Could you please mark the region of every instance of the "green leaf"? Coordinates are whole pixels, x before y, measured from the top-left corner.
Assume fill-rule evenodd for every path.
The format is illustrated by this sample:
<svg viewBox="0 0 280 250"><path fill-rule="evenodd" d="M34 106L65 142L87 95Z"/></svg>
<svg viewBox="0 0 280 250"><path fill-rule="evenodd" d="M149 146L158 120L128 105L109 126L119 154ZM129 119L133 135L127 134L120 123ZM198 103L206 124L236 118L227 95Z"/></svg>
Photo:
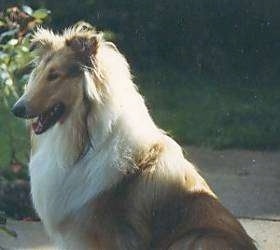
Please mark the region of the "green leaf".
<svg viewBox="0 0 280 250"><path fill-rule="evenodd" d="M25 46L22 46L21 49L23 52L29 52L29 48Z"/></svg>
<svg viewBox="0 0 280 250"><path fill-rule="evenodd" d="M32 15L33 11L31 7L26 5L23 5L22 8L23 11L29 15Z"/></svg>
<svg viewBox="0 0 280 250"><path fill-rule="evenodd" d="M4 21L0 20L0 27L2 27L6 25L6 23Z"/></svg>
<svg viewBox="0 0 280 250"><path fill-rule="evenodd" d="M34 11L32 15L34 18L39 19L45 19L50 13L50 11L46 9L39 9L35 11Z"/></svg>
<svg viewBox="0 0 280 250"><path fill-rule="evenodd" d="M14 46L18 44L18 39L13 39L15 38L11 39L8 43L10 45Z"/></svg>
<svg viewBox="0 0 280 250"><path fill-rule="evenodd" d="M6 228L7 227L1 226L0 227L0 231L1 231L11 236L16 238L17 237L17 233L16 232Z"/></svg>
<svg viewBox="0 0 280 250"><path fill-rule="evenodd" d="M8 37L12 37L16 35L18 31L17 27L16 29L9 30L4 32L0 34L0 41L5 38Z"/></svg>
<svg viewBox="0 0 280 250"><path fill-rule="evenodd" d="M10 164L11 160L11 156L12 152L11 144L10 140L9 133L8 129L3 129L0 134L1 135L0 150L0 170L2 167L6 167ZM0 114L2 115L6 117L8 116L5 114Z"/></svg>

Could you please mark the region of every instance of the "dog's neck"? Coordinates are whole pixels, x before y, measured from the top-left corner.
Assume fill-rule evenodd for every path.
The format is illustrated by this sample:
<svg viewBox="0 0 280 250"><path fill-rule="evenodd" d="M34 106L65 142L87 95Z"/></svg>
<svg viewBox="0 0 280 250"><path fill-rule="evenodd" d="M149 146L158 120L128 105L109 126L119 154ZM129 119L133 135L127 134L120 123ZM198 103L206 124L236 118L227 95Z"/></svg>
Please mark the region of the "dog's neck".
<svg viewBox="0 0 280 250"><path fill-rule="evenodd" d="M86 106L83 100L75 105L63 124L57 123L55 126L39 136L32 134L32 156L36 155L38 151L47 149L45 157L52 157L53 161L57 167L64 168L71 168L86 152L90 146L93 155L103 151L110 155L111 162L117 162L118 158L122 160L130 157L123 154L132 154L143 149L154 142L160 133L148 113L147 109L141 96L137 91L132 82L128 82L127 92L117 93L111 93L112 97L107 99L101 104L91 100ZM114 145L113 149L115 150L114 154L111 153L108 145ZM118 83L111 83L112 85Z"/></svg>
<svg viewBox="0 0 280 250"><path fill-rule="evenodd" d="M134 105L140 105L137 107L129 107L118 108L114 105L110 106L110 103L104 103L96 108L93 103L87 118L86 124L84 117L85 111L81 103L79 107L75 108L63 124L57 124L47 132L39 136L35 136L35 148L32 154L30 164L30 170L33 201L36 209L50 232L55 224L63 220L64 217L68 215L99 194L121 180L124 175L134 170L135 166L133 160L136 152L142 150L156 139L155 135L160 133L157 129L150 118L142 99L137 92L135 92L135 97L139 96ZM84 145L84 151L86 149L84 142L89 143L89 137L92 145L86 153L77 161L81 153L79 144ZM133 108L138 111L133 113ZM88 130L88 135L83 131ZM86 141L83 136L88 136ZM135 113L141 114L138 117Z"/></svg>
<svg viewBox="0 0 280 250"><path fill-rule="evenodd" d="M59 166L68 167L74 164L90 146L93 150L97 152L105 148L107 140L120 140L117 142L120 151L127 151L142 150L142 148L156 142L161 133L154 123L149 114L142 97L132 81L130 72L126 61L122 55L113 48L104 45L97 56L96 62L97 72L92 72L84 71L84 78L81 84L85 87L84 95L86 98L86 104L84 99L77 101L76 105L72 108L68 116L63 124L58 123L48 131L39 136L33 135L32 155L45 143L50 139L53 146L50 150L52 155L56 155ZM98 87L100 92L98 94Z"/></svg>

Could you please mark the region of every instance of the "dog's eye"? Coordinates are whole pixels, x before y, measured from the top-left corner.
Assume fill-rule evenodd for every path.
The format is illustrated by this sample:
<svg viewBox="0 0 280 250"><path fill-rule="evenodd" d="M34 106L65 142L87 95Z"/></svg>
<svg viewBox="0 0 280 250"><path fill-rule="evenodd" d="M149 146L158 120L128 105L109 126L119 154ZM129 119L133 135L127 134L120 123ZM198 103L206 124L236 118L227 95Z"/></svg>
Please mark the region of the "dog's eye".
<svg viewBox="0 0 280 250"><path fill-rule="evenodd" d="M56 71L53 71L49 72L49 73L47 77L48 82L49 81L53 81L56 80L60 77L60 73Z"/></svg>

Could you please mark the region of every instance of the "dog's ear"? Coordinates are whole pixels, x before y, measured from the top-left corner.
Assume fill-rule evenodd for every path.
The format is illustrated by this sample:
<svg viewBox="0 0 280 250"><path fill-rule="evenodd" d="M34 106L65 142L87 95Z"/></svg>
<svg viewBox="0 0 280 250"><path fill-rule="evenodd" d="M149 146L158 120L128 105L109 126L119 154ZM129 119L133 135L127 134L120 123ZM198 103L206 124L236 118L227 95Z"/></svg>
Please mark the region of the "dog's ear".
<svg viewBox="0 0 280 250"><path fill-rule="evenodd" d="M49 41L45 40L32 40L30 46L30 51L36 51L40 53L38 54L41 54L46 51L51 49L52 45Z"/></svg>
<svg viewBox="0 0 280 250"><path fill-rule="evenodd" d="M52 49L53 45L53 41L56 39L56 35L51 31L50 30L39 27L34 33L32 37L30 47L30 51L36 51L36 52L39 56Z"/></svg>
<svg viewBox="0 0 280 250"><path fill-rule="evenodd" d="M96 55L99 44L100 37L98 35L86 36L78 35L66 40L66 45L70 47L74 52L76 55L82 62L87 64L91 62L91 58Z"/></svg>

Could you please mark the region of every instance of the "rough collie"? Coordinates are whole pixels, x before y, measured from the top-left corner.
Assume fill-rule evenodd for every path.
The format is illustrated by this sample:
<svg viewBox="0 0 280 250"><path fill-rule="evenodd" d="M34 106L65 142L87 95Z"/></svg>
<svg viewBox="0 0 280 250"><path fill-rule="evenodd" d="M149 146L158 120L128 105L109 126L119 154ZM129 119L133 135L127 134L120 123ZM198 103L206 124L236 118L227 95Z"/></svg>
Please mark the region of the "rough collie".
<svg viewBox="0 0 280 250"><path fill-rule="evenodd" d="M32 196L35 207L50 237L59 249L72 250L144 250L148 249L169 250L189 249L218 250L243 250L256 249L252 241L240 224L227 209L222 206L213 192L191 163L186 160L179 145L156 126L149 114L143 99L133 82L127 61L114 44L105 41L101 34L86 26L80 25L66 30L61 34L55 34L51 31L41 28L35 32L32 43L36 54L35 66L23 95L14 106L12 111L16 116L29 119L32 147L29 168L30 172Z"/></svg>

